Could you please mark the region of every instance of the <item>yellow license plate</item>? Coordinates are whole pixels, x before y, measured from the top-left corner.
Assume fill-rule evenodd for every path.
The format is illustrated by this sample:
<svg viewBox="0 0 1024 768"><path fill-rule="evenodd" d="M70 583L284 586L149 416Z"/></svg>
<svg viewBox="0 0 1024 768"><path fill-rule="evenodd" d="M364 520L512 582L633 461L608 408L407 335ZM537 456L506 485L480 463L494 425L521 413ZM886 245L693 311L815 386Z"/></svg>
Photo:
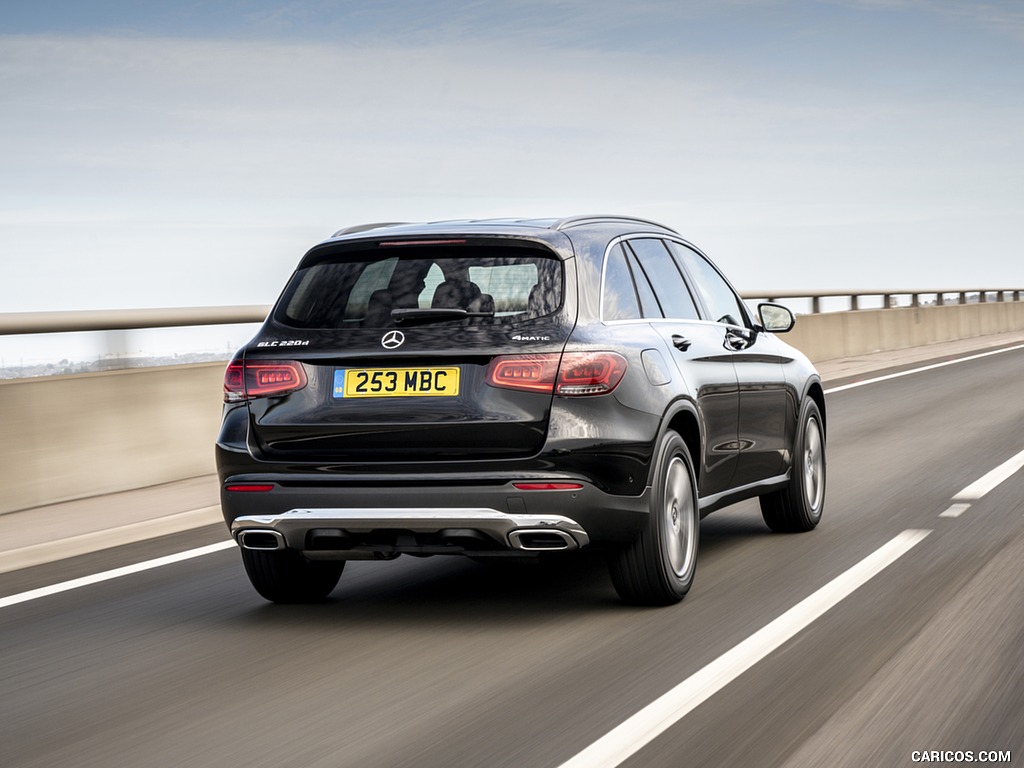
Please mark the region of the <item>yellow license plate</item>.
<svg viewBox="0 0 1024 768"><path fill-rule="evenodd" d="M336 398L434 396L455 396L459 395L460 371L459 367L432 367L427 368L347 369L339 369L335 371L333 395Z"/></svg>

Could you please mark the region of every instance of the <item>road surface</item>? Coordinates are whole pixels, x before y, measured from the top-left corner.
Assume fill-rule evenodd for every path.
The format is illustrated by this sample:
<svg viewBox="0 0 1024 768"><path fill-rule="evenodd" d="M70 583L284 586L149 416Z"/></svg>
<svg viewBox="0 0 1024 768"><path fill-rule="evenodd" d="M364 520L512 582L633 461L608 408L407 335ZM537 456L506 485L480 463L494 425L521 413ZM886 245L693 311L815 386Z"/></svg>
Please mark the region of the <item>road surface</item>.
<svg viewBox="0 0 1024 768"><path fill-rule="evenodd" d="M0 575L0 718L0 765L10 768L81 766L452 767L667 766L902 766L937 757L1024 761L1024 470L1024 348L849 387L831 385L828 397L828 483L825 519L812 534L776 535L763 526L756 503L740 504L704 519L695 587L680 606L643 610L619 604L601 559L585 552L567 561L500 567L442 558L350 563L330 603L313 606L277 606L264 603L248 585L236 549L215 546L207 554L47 595L31 591L170 554L225 542L224 529L212 526Z"/></svg>

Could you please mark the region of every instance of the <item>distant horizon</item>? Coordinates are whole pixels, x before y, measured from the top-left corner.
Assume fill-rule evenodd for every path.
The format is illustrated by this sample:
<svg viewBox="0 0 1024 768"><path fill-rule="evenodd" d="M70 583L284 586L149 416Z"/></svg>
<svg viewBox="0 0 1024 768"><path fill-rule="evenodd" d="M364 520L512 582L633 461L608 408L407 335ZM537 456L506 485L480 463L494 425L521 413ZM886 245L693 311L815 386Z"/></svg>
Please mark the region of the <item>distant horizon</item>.
<svg viewBox="0 0 1024 768"><path fill-rule="evenodd" d="M147 367L158 363L151 361L204 356L219 360L227 360L259 330L260 323L108 331L73 332L0 336L0 380L26 377L25 369L54 368L65 362L71 368L97 365L87 370L107 370L118 367L105 365L103 361L133 360L143 365L126 367ZM849 296L837 295L820 299L820 312L834 312L848 310L850 303ZM777 300L799 316L812 312L811 298ZM871 294L860 298L859 309L875 309L884 306L883 294ZM906 293L893 293L893 307L910 307L913 300ZM921 307L938 304L938 297L925 293L921 299ZM981 299L977 291L967 290L966 303L976 303ZM56 375L63 371L51 371L42 375ZM950 303L957 303L949 291ZM746 301L753 308L753 298ZM767 290L761 298L769 298Z"/></svg>

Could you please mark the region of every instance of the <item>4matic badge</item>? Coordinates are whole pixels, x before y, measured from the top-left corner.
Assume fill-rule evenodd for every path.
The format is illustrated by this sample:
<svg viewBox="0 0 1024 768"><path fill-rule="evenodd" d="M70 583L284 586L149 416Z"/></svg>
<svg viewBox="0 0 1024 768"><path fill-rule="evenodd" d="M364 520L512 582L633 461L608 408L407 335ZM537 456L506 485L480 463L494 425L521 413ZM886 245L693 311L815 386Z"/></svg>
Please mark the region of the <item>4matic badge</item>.
<svg viewBox="0 0 1024 768"><path fill-rule="evenodd" d="M550 336L528 335L517 334L510 337L511 340L528 342L533 341L542 341L544 342L552 340Z"/></svg>

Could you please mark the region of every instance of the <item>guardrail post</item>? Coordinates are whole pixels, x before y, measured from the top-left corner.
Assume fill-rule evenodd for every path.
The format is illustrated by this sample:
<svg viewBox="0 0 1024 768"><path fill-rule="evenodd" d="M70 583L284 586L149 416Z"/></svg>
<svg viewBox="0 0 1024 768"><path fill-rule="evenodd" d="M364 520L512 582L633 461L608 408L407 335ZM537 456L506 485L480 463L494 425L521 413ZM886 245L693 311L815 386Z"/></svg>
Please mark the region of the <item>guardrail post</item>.
<svg viewBox="0 0 1024 768"><path fill-rule="evenodd" d="M816 314L820 313L820 297L814 296L812 299L811 310L812 308L812 314Z"/></svg>
<svg viewBox="0 0 1024 768"><path fill-rule="evenodd" d="M860 298L859 294L851 294L850 309L854 311L860 309Z"/></svg>

